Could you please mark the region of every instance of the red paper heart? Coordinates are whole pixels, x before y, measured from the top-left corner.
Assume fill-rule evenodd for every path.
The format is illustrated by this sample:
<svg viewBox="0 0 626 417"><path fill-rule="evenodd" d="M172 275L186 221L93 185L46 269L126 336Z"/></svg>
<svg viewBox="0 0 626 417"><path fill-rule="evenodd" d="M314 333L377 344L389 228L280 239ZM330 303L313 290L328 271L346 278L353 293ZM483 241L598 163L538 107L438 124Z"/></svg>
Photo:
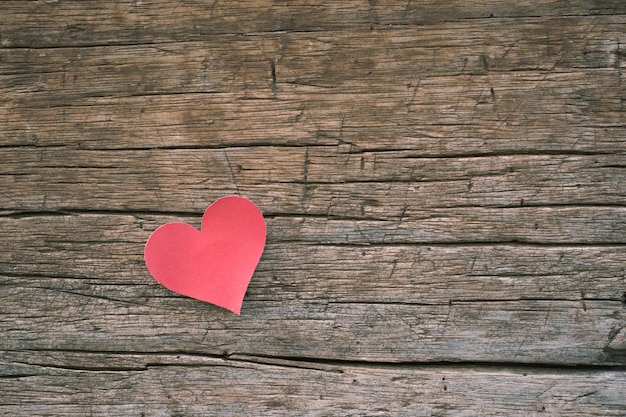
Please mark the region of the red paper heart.
<svg viewBox="0 0 626 417"><path fill-rule="evenodd" d="M144 256L147 267L154 279L167 288L175 292L222 307L239 314L246 290L262 254L266 239L266 226L261 212L256 205L247 199L236 196L229 196L217 200L207 208L202 218L201 232L188 224L179 222L162 225L153 232L146 243Z"/></svg>

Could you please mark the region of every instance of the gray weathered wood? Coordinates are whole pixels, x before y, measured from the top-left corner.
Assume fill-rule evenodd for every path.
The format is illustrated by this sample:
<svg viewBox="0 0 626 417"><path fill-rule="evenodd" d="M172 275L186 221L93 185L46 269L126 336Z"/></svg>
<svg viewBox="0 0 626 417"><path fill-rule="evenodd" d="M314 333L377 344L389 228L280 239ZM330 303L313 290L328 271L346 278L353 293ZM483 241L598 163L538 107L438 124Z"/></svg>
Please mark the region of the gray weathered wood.
<svg viewBox="0 0 626 417"><path fill-rule="evenodd" d="M626 375L619 371L559 371L528 368L493 368L458 366L415 366L387 367L310 363L239 356L226 359L185 355L131 354L50 351L46 352L3 352L3 395L0 413L8 415L59 415L58 410L63 410L65 416L156 415L294 415L317 416L350 415L386 416L391 415L429 416L436 415L526 416L533 415L604 416L622 416L626 403L622 394L626 387ZM184 389L180 388L184 377Z"/></svg>
<svg viewBox="0 0 626 417"><path fill-rule="evenodd" d="M17 1L0 1L0 345L0 414L13 415L473 415L625 415L626 316L626 131L623 84L626 5L616 1L311 1L281 2L51 1ZM247 293L241 316L173 293L158 285L144 268L143 247L149 234L162 223L181 220L198 227L203 210L214 200L230 193L254 199L267 218L268 244Z"/></svg>
<svg viewBox="0 0 626 417"><path fill-rule="evenodd" d="M241 317L171 293L154 282L146 272L142 258L143 244L153 227L166 222L166 218L83 214L64 216L29 216L2 220L12 247L30 249L3 252L4 286L8 298L2 307L3 314L13 319L6 323L4 348L69 349L76 345L91 350L107 349L111 339L119 341L116 350L140 351L155 344L165 351L188 350L207 354L260 352L272 356L377 361L468 361L573 364L620 364L623 360L621 349L606 350L623 323L623 246L543 246L499 244L390 245L357 246L358 227L345 237L348 246L319 246L326 239L346 232L338 229L318 235L299 234L281 243L279 218L269 222L270 242L260 264ZM54 327L46 326L48 311L64 311ZM24 310L41 320L20 321ZM286 231L298 230L299 220L283 226ZM321 225L311 225L307 230L325 230ZM22 262L23 257L37 260L32 264ZM80 232L91 228L95 234ZM183 219L193 224L197 219ZM594 265L598 257L604 262ZM216 313L219 321L210 318Z"/></svg>
<svg viewBox="0 0 626 417"><path fill-rule="evenodd" d="M329 146L302 148L266 146L216 149L105 151L81 150L62 146L50 148L21 147L0 149L0 157L4 162L0 170L0 184L6 191L0 195L0 202L5 210L37 211L64 210L109 210L152 211L155 199L160 201L159 209L177 212L202 212L209 201L225 194L239 193L253 199L266 214L299 214L389 220L422 218L425 210L474 206L479 212L488 207L559 206L622 206L626 201L626 171L623 163L626 154L570 155L525 155L429 158L410 151L374 151L354 154L337 152L337 148ZM614 221L620 220L618 207Z"/></svg>

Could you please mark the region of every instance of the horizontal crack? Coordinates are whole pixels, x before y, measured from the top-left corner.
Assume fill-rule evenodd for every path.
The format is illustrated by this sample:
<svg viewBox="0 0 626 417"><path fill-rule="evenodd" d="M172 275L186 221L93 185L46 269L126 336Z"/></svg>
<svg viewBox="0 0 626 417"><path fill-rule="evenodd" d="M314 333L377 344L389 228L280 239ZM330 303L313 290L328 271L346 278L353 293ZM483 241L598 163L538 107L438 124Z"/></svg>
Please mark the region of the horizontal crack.
<svg viewBox="0 0 626 417"><path fill-rule="evenodd" d="M369 300L347 301L328 301L328 305L364 305L373 306L377 305L392 306L425 306L436 307L466 304L508 303L533 302L543 303L564 302L572 303L584 301L591 302L608 302L621 303L625 300L619 298L552 298L546 297L542 298L534 297L520 297L518 298L503 298L463 299L450 299L446 302L433 302L429 303L419 302L385 301Z"/></svg>
<svg viewBox="0 0 626 417"><path fill-rule="evenodd" d="M71 370L100 372L107 371L145 371L151 367L216 366L226 366L229 361L233 362L316 370L343 373L345 368L384 368L388 369L447 368L463 368L476 370L485 369L491 370L498 369L506 369L518 371L528 370L541 371L575 372L586 371L621 371L626 370L626 364L588 364L582 363L576 364L497 361L492 362L456 360L418 361L407 360L387 361L291 356L276 356L245 353L225 352L221 354L212 354L194 351L146 352L120 351L66 350L56 349L32 349L30 350L4 350L8 352L18 352L22 353L39 352L72 353L76 354L129 357L134 356L139 356L147 359L170 356L179 361L187 356L191 362L193 358L221 360L226 363L204 363L164 362L147 360L144 364L133 366L83 366L40 364L29 363L28 365Z"/></svg>
<svg viewBox="0 0 626 417"><path fill-rule="evenodd" d="M332 359L308 357L271 356L258 355L245 355L246 360L257 364L257 360L277 360L290 362L293 368L298 364L312 365L313 364L334 366L340 368L357 368L361 367L370 368L388 368L392 369L419 368L442 368L449 367L501 369L514 369L518 370L523 369L546 370L573 371L604 371L626 370L626 365L569 364L547 363L507 362L461 361L448 360L432 361L381 361Z"/></svg>

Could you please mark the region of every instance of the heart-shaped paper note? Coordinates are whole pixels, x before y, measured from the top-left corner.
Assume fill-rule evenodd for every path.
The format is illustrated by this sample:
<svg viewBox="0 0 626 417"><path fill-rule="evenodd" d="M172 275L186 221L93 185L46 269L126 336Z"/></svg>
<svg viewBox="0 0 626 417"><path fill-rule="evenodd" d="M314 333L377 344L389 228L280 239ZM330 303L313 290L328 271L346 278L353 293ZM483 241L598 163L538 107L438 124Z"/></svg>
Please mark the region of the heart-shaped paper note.
<svg viewBox="0 0 626 417"><path fill-rule="evenodd" d="M247 199L236 196L227 196L216 201L208 207L202 218L201 232L188 224L179 222L162 225L153 232L146 244L144 256L147 267L152 276L161 284L172 291L225 308L239 314L246 290L262 254L266 239L266 226L261 212L256 205Z"/></svg>

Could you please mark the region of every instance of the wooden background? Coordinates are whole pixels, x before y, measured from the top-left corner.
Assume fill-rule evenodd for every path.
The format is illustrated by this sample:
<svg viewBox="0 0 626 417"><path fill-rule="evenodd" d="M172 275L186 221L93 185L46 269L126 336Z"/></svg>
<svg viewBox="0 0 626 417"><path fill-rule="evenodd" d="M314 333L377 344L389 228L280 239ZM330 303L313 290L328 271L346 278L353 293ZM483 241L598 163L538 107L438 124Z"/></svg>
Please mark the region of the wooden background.
<svg viewBox="0 0 626 417"><path fill-rule="evenodd" d="M0 414L10 416L186 416L193 415L394 416L626 416L626 126L622 74L626 65L626 3L618 0L347 1L2 1L0 8ZM263 210L268 228L267 246L247 293L241 315L167 291L150 277L143 262L144 241L164 222L184 221L198 227L203 210L214 200L230 193L250 198Z"/></svg>

